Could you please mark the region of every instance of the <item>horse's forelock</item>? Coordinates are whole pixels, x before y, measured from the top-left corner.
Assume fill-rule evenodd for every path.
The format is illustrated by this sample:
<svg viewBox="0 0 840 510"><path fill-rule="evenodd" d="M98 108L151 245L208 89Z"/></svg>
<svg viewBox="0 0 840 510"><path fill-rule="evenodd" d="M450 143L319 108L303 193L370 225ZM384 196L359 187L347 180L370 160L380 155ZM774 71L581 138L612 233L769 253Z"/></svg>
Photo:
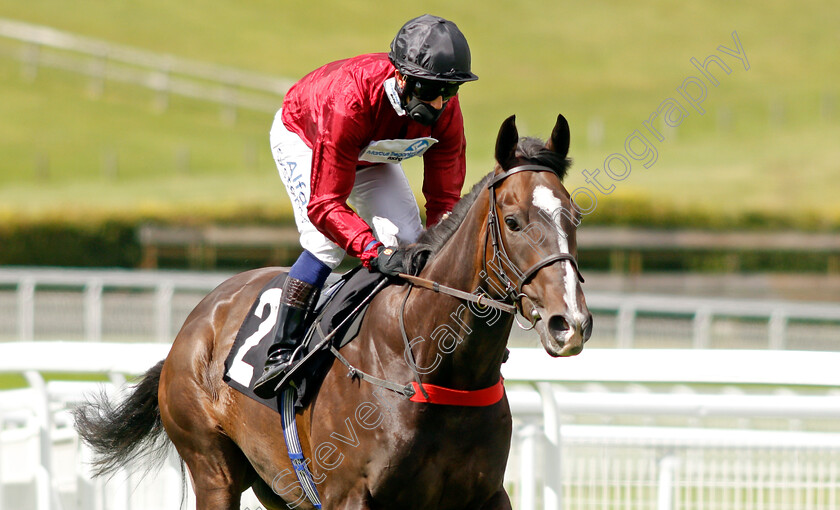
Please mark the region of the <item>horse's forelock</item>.
<svg viewBox="0 0 840 510"><path fill-rule="evenodd" d="M557 153L547 148L545 142L535 137L525 137L520 139L516 152L516 156L550 168L556 173L562 181L565 177L568 170L572 163L572 159L564 157Z"/></svg>

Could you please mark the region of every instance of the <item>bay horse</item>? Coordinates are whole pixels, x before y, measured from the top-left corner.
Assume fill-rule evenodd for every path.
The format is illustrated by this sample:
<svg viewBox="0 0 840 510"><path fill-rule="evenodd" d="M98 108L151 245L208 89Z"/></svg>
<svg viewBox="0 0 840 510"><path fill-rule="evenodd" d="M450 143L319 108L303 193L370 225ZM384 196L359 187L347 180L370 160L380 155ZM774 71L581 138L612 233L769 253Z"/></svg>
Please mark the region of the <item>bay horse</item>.
<svg viewBox="0 0 840 510"><path fill-rule="evenodd" d="M148 371L124 401L115 407L101 398L76 410L77 429L98 455L98 474L111 473L130 460L165 450L172 443L189 470L199 510L238 510L241 493L251 487L267 509L313 508L294 476L281 429L281 416L223 383L224 364L242 322L264 285L284 269L265 268L234 275L206 296L187 317L166 358ZM303 452L325 509L511 509L503 480L511 439L512 419L506 396L491 405L468 406L418 403L349 375L345 364L333 361L317 393L296 415ZM457 204L450 216L425 232L419 241L432 249L419 277L514 306L533 324L550 357L578 355L591 332L592 319L586 305L577 268L575 231L580 216L562 182L568 167L569 126L561 114L548 142L519 137L513 115L501 125L495 149L496 167ZM376 377L406 385L416 373L422 384L471 391L498 385L514 315L414 286L404 282L386 287L372 300L356 338L339 352L349 364Z"/></svg>

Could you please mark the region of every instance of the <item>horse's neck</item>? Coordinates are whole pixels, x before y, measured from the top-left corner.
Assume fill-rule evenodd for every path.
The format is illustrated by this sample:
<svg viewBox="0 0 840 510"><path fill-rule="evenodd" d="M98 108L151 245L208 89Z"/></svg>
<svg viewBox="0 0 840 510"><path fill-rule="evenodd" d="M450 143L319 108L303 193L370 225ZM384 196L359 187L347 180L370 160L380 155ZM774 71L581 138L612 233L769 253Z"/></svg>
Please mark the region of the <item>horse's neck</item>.
<svg viewBox="0 0 840 510"><path fill-rule="evenodd" d="M418 366L437 367L423 376L424 382L462 389L473 389L491 385L497 381L513 316L490 308L479 309L476 305L416 288L411 305L422 316L432 314L434 319L422 321L427 331L421 333L427 341L415 344L414 354L418 359ZM482 276L487 206L486 195L481 194L457 230L427 265L422 276L444 285L471 293L479 287L487 287Z"/></svg>

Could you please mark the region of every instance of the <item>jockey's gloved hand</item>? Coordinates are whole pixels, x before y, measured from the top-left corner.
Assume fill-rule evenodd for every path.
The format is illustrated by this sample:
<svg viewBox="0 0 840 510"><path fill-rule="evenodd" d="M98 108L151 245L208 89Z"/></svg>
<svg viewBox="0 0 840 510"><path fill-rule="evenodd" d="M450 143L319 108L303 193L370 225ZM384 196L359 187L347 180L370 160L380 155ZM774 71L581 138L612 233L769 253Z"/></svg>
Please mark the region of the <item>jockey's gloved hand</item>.
<svg viewBox="0 0 840 510"><path fill-rule="evenodd" d="M396 276L400 273L405 273L404 261L406 254L406 250L395 247L387 247L380 244L377 248L377 256L369 261L369 269L372 271L377 271L390 276Z"/></svg>

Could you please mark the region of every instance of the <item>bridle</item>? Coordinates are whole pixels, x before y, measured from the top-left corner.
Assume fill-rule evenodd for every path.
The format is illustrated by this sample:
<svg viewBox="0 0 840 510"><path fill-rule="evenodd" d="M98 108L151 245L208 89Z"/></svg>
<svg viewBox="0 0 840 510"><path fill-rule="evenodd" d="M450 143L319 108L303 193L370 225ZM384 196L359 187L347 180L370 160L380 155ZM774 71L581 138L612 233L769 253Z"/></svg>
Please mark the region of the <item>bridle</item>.
<svg viewBox="0 0 840 510"><path fill-rule="evenodd" d="M579 270L576 259L569 253L563 253L546 256L523 272L511 278L505 270L505 264L518 273L517 268L512 262L502 241L501 228L497 213L496 189L498 185L512 175L524 172L550 172L555 173L553 169L544 165L526 164L514 167L493 177L488 184L489 194L488 227L485 234L483 259L484 263L484 273L488 274L488 266L504 286L505 301L511 301L519 312L531 320L529 329L533 328L539 317L534 306L530 315L524 313L523 299L527 297L522 291L522 287L526 284L542 269L559 261L569 261L575 270L579 282L583 283L584 279ZM488 242L488 236L493 249L493 253L489 265L486 253ZM524 329L527 329L520 324L517 318L517 324Z"/></svg>
<svg viewBox="0 0 840 510"><path fill-rule="evenodd" d="M535 306L531 306L531 314L525 314L523 300L528 297L522 292L522 287L526 284L543 268L560 261L569 261L575 270L578 279L582 284L584 280L579 270L577 262L573 255L566 253L550 255L545 257L520 274L508 255L502 239L500 224L497 213L496 186L512 175L524 172L554 172L552 168L542 165L527 164L514 167L493 177L487 185L489 192L489 206L486 231L483 246L483 267L482 276L489 275L488 267L505 288L496 290L505 295L502 301L493 299L482 293L470 293L441 285L437 282L406 274L399 274L402 278L414 285L475 303L480 307L488 306L512 314L521 329L532 329L540 318ZM516 315L517 311L530 320L529 326L523 326ZM487 258L487 245L493 246L492 258ZM514 278L508 275L505 265L517 273Z"/></svg>

